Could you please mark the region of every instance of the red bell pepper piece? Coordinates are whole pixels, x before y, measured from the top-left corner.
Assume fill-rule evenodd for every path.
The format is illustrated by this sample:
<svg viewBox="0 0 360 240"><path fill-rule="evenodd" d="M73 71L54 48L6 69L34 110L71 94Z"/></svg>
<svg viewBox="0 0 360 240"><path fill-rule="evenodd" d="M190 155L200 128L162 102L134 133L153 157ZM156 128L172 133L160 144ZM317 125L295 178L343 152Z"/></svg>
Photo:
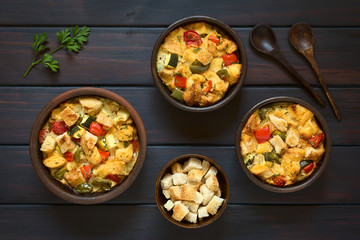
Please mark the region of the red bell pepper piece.
<svg viewBox="0 0 360 240"><path fill-rule="evenodd" d="M175 75L175 86L178 88L182 88L182 89L186 88L186 86L187 78L186 78L181 75L177 75L179 74Z"/></svg>
<svg viewBox="0 0 360 240"><path fill-rule="evenodd" d="M187 31L185 31L183 37L187 47L192 46L198 47L202 42L200 35L196 32L191 30Z"/></svg>
<svg viewBox="0 0 360 240"><path fill-rule="evenodd" d="M82 166L80 169L80 170L86 181L88 181L91 177L92 176L91 171L91 166L90 164L88 165Z"/></svg>
<svg viewBox="0 0 360 240"><path fill-rule="evenodd" d="M39 133L39 143L40 143L42 144L49 133L49 129L47 128L43 129L41 129Z"/></svg>
<svg viewBox="0 0 360 240"><path fill-rule="evenodd" d="M266 127L259 129L255 130L254 133L256 139L259 144L262 143L266 142L271 136L270 130L268 125L267 127L266 125Z"/></svg>
<svg viewBox="0 0 360 240"><path fill-rule="evenodd" d="M71 152L67 152L64 154L64 158L69 162L70 162L74 161L74 157L75 155Z"/></svg>
<svg viewBox="0 0 360 240"><path fill-rule="evenodd" d="M222 56L225 66L228 66L234 63L238 63L238 59L235 53L229 53L231 54L226 54L222 55Z"/></svg>
<svg viewBox="0 0 360 240"><path fill-rule="evenodd" d="M133 151L134 153L139 151L139 141L134 139L132 139Z"/></svg>
<svg viewBox="0 0 360 240"><path fill-rule="evenodd" d="M66 132L68 129L64 121L56 121L52 122L52 130L56 135L60 135Z"/></svg>
<svg viewBox="0 0 360 240"><path fill-rule="evenodd" d="M217 44L215 45L219 45L220 41L220 39L214 36L210 35L209 38L209 40L215 43Z"/></svg>
<svg viewBox="0 0 360 240"><path fill-rule="evenodd" d="M99 149L98 150L99 154L100 152L101 158L103 163L106 161L109 156L109 152L107 151L103 151Z"/></svg>
<svg viewBox="0 0 360 240"><path fill-rule="evenodd" d="M322 133L317 133L317 134L308 140L311 145L315 148L321 143L324 138L324 134Z"/></svg>
<svg viewBox="0 0 360 240"><path fill-rule="evenodd" d="M109 174L106 178L117 183L120 183L121 181L121 179L115 175L111 174Z"/></svg>
<svg viewBox="0 0 360 240"><path fill-rule="evenodd" d="M305 167L304 168L304 172L307 174L314 168L315 164L313 163L311 163Z"/></svg>
<svg viewBox="0 0 360 240"><path fill-rule="evenodd" d="M279 186L284 186L286 182L287 181L280 176L276 176L272 178L274 185Z"/></svg>
<svg viewBox="0 0 360 240"><path fill-rule="evenodd" d="M213 85L211 80L209 80L208 83L207 87L205 88L203 92L206 93L207 93L211 90Z"/></svg>
<svg viewBox="0 0 360 240"><path fill-rule="evenodd" d="M90 125L90 132L95 135L98 136L102 136L106 134L106 132L103 128L103 127L100 123L94 122L93 121Z"/></svg>

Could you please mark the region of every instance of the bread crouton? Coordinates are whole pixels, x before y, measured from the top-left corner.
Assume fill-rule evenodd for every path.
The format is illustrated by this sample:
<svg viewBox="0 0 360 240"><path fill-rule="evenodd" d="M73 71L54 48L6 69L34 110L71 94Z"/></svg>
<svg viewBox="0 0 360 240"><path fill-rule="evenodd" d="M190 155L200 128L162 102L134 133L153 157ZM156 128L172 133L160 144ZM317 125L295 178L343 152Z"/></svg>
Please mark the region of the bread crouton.
<svg viewBox="0 0 360 240"><path fill-rule="evenodd" d="M218 172L218 169L217 171L216 167L213 166L211 167L210 168L204 177L206 179L212 175L215 175L216 176Z"/></svg>
<svg viewBox="0 0 360 240"><path fill-rule="evenodd" d="M123 141L131 141L133 139L133 135L134 129L131 125L121 125L119 128L118 133L118 137L117 135L118 140Z"/></svg>
<svg viewBox="0 0 360 240"><path fill-rule="evenodd" d="M47 152L48 153L52 152L55 148L56 142L55 138L51 137L53 136L48 135L45 139L41 146L40 150L43 152Z"/></svg>
<svg viewBox="0 0 360 240"><path fill-rule="evenodd" d="M204 65L208 65L213 58L213 55L209 52L205 50L200 50L197 55L197 58L196 59Z"/></svg>
<svg viewBox="0 0 360 240"><path fill-rule="evenodd" d="M197 192L196 188L190 185L186 184L182 185L181 186L181 200L195 201L196 195L196 190Z"/></svg>
<svg viewBox="0 0 360 240"><path fill-rule="evenodd" d="M193 202L200 204L203 202L204 198L202 194L200 192L196 191L195 196L195 201Z"/></svg>
<svg viewBox="0 0 360 240"><path fill-rule="evenodd" d="M162 191L164 196L165 196L166 199L169 199L170 197L170 193L168 189L163 189Z"/></svg>
<svg viewBox="0 0 360 240"><path fill-rule="evenodd" d="M215 215L217 212L219 208L222 204L224 200L225 199L216 196L215 195L206 207L207 212L211 214L211 215Z"/></svg>
<svg viewBox="0 0 360 240"><path fill-rule="evenodd" d="M188 89L187 87L183 95L183 98L185 102L188 106L191 106L199 102L200 101L201 93L201 86L200 82L194 82Z"/></svg>
<svg viewBox="0 0 360 240"><path fill-rule="evenodd" d="M86 154L88 154L92 149L95 145L97 143L98 137L87 131L81 136L81 139L80 144Z"/></svg>
<svg viewBox="0 0 360 240"><path fill-rule="evenodd" d="M96 146L90 151L90 155L88 157L89 162L93 165L95 165L99 164L102 160L102 159L97 147Z"/></svg>
<svg viewBox="0 0 360 240"><path fill-rule="evenodd" d="M88 97L86 98L80 98L79 101L86 113L90 115L96 115L100 110L102 106L102 102L99 100L95 98Z"/></svg>
<svg viewBox="0 0 360 240"><path fill-rule="evenodd" d="M58 168L64 166L67 162L65 158L59 155L54 154L49 157L45 159L44 159L43 163L46 167L51 168Z"/></svg>
<svg viewBox="0 0 360 240"><path fill-rule="evenodd" d="M133 148L132 144L127 144L129 145L125 148L120 148L115 151L115 158L118 160L126 162L126 163L131 161L133 156Z"/></svg>
<svg viewBox="0 0 360 240"><path fill-rule="evenodd" d="M267 140L266 142L258 144L256 149L255 152L259 154L261 154L267 152L271 152L273 148L269 142Z"/></svg>
<svg viewBox="0 0 360 240"><path fill-rule="evenodd" d="M200 205L201 204L196 203L192 201L182 201L182 203L186 206L187 206L190 211L191 212L196 213Z"/></svg>
<svg viewBox="0 0 360 240"><path fill-rule="evenodd" d="M185 216L185 220L191 223L196 223L197 221L197 213L191 212L190 212Z"/></svg>
<svg viewBox="0 0 360 240"><path fill-rule="evenodd" d="M180 186L173 186L169 188L170 197L173 202L180 200L181 200L181 190Z"/></svg>
<svg viewBox="0 0 360 240"><path fill-rule="evenodd" d="M305 148L305 157L308 159L316 161L322 160L321 159L325 151L324 147L325 146L321 145L316 148L310 147Z"/></svg>
<svg viewBox="0 0 360 240"><path fill-rule="evenodd" d="M192 158L188 158L190 159L186 161L183 165L183 172L188 172L193 169L202 169L202 164L201 160L197 159L199 158L190 157Z"/></svg>
<svg viewBox="0 0 360 240"><path fill-rule="evenodd" d="M286 132L287 131L288 123L284 119L276 117L276 116L268 114L270 122L274 124L277 129L282 132Z"/></svg>
<svg viewBox="0 0 360 240"><path fill-rule="evenodd" d="M114 124L114 120L110 117L109 117L103 112L101 112L97 115L96 120L97 122L101 124L107 129L108 129L112 128Z"/></svg>
<svg viewBox="0 0 360 240"><path fill-rule="evenodd" d="M74 169L70 171L65 173L64 176L64 177L69 184L73 187L75 188L80 184L85 182L85 180L83 176L80 171L76 170L78 169Z"/></svg>
<svg viewBox="0 0 360 240"><path fill-rule="evenodd" d="M169 174L167 174L162 178L160 182L162 190L163 189L169 189L172 185L173 187L173 184L172 175L168 173Z"/></svg>
<svg viewBox="0 0 360 240"><path fill-rule="evenodd" d="M165 48L168 52L178 54L176 55L181 55L182 51L182 48L180 43L173 39L165 39L164 46L163 44L164 50Z"/></svg>
<svg viewBox="0 0 360 240"><path fill-rule="evenodd" d="M171 200L168 200L164 205L165 209L167 209L167 211L170 211L172 208L173 210L174 204Z"/></svg>
<svg viewBox="0 0 360 240"><path fill-rule="evenodd" d="M192 169L187 175L187 180L188 182L192 182L196 183L200 182L205 173L204 172L203 170L197 169Z"/></svg>
<svg viewBox="0 0 360 240"><path fill-rule="evenodd" d="M287 133L286 139L285 140L288 145L292 147L296 147L299 142L300 136L299 137L299 133L296 129L290 128L288 132Z"/></svg>
<svg viewBox="0 0 360 240"><path fill-rule="evenodd" d="M119 161L113 158L110 158L103 164L98 165L98 166L93 169L93 175L101 178L105 178L106 177L110 174L117 175L121 175L122 172L125 165L126 164L122 161Z"/></svg>
<svg viewBox="0 0 360 240"><path fill-rule="evenodd" d="M180 163L176 163L171 166L171 171L173 174L176 173L183 173L182 166Z"/></svg>
<svg viewBox="0 0 360 240"><path fill-rule="evenodd" d="M227 80L229 81L230 86L231 86L237 83L241 73L242 65L243 64L232 64L228 66L229 72L229 76Z"/></svg>
<svg viewBox="0 0 360 240"><path fill-rule="evenodd" d="M206 179L206 184L207 188L213 191L217 191L219 188L219 184L218 180L216 176L212 174L211 176Z"/></svg>
<svg viewBox="0 0 360 240"><path fill-rule="evenodd" d="M272 176L273 174L273 173L269 167L265 165L255 165L250 168L250 172L255 175L260 177L261 178L266 179Z"/></svg>
<svg viewBox="0 0 360 240"><path fill-rule="evenodd" d="M205 174L206 174L209 169L210 169L211 165L208 161L204 160L202 162L202 169Z"/></svg>
<svg viewBox="0 0 360 240"><path fill-rule="evenodd" d="M64 120L65 124L69 127L75 124L79 117L78 114L69 107L66 107L60 114L61 118Z"/></svg>
<svg viewBox="0 0 360 240"><path fill-rule="evenodd" d="M200 192L203 196L204 198L202 203L203 205L207 205L213 197L215 194L215 192L207 188L206 184L203 184L200 188Z"/></svg>
<svg viewBox="0 0 360 240"><path fill-rule="evenodd" d="M198 210L198 218L201 219L206 218L204 217L209 217L209 215L207 211L206 206L202 207L201 206Z"/></svg>
<svg viewBox="0 0 360 240"><path fill-rule="evenodd" d="M274 146L276 154L280 154L282 150L286 147L286 145L279 135L276 135L270 139L269 142Z"/></svg>
<svg viewBox="0 0 360 240"><path fill-rule="evenodd" d="M173 213L172 218L179 222L183 220L185 216L189 213L189 210L184 204L180 203L179 204L175 204L174 208L173 209Z"/></svg>
<svg viewBox="0 0 360 240"><path fill-rule="evenodd" d="M56 139L57 142L61 152L64 153L68 151L69 150L73 149L75 146L75 145L67 131L61 135L59 135Z"/></svg>
<svg viewBox="0 0 360 240"><path fill-rule="evenodd" d="M187 175L183 173L175 173L172 178L173 180L173 184L176 185L182 185L186 183L187 181Z"/></svg>

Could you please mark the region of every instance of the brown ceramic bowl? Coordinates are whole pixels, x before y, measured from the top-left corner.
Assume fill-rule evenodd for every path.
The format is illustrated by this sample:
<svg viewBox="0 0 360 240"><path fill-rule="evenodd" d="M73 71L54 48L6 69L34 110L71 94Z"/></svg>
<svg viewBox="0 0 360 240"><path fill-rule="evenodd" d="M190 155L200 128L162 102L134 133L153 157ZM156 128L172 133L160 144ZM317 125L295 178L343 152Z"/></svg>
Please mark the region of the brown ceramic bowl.
<svg viewBox="0 0 360 240"><path fill-rule="evenodd" d="M168 101L173 105L183 110L194 112L206 112L210 111L215 110L223 106L232 100L236 95L239 91L245 79L247 70L247 58L245 48L241 40L235 31L230 27L226 24L214 18L209 17L205 16L191 16L179 20L168 27L165 31L161 33L155 44L152 52L151 61L151 68L153 79L157 88L164 97ZM188 106L184 103L178 101L170 96L172 92L167 88L158 75L156 65L158 51L160 46L163 42L167 35L172 31L181 26L187 25L196 22L205 22L217 28L233 39L236 43L238 47L237 53L238 53L240 63L242 64L242 71L237 84L228 89L224 97L220 100L214 104L209 106L203 107L192 107Z"/></svg>
<svg viewBox="0 0 360 240"><path fill-rule="evenodd" d="M236 134L235 145L237 157L240 164L243 170L248 177L252 181L257 185L267 190L274 192L282 193L293 192L300 190L307 187L313 183L324 171L328 163L330 157L331 145L331 139L329 131L327 124L325 120L322 116L314 107L302 100L291 97L281 96L267 99L259 103L252 108L243 118L237 130ZM281 187L269 184L261 180L251 173L245 164L241 151L240 145L241 135L242 130L249 118L256 110L266 105L273 103L279 103L282 102L288 102L300 104L310 110L314 115L316 120L320 127L323 131L325 135L325 139L324 144L325 152L322 159L316 168L311 175L301 181L288 186Z"/></svg>
<svg viewBox="0 0 360 240"><path fill-rule="evenodd" d="M230 192L229 182L225 173L218 163L217 163L212 159L203 155L197 154L187 154L176 157L172 160L166 164L160 172L157 178L155 185L155 197L157 205L160 211L167 220L178 226L186 228L198 228L206 226L210 224L220 217L220 216L224 211L226 207L229 200ZM171 173L171 167L174 163L178 163L182 164L191 157L194 157L199 159L208 161L212 166L216 167L218 171L217 176L222 193L221 196L224 200L223 204L215 215L211 215L196 223L191 223L184 220L179 222L172 218L172 210L168 211L164 208L164 204L168 201L163 194L160 182L163 177L168 173Z"/></svg>
<svg viewBox="0 0 360 240"><path fill-rule="evenodd" d="M34 123L30 136L30 142L29 144L31 160L36 173L45 186L53 193L59 197L70 202L80 204L95 204L110 200L124 192L135 180L139 174L144 163L147 149L147 137L143 123L140 117L134 108L122 97L108 90L97 88L84 87L78 89L70 90L59 95L52 100L42 109ZM116 186L108 192L103 193L81 194L75 192L52 177L47 167L43 165L43 158L42 153L40 150L40 144L38 140L39 132L50 116L52 110L65 101L80 96L97 96L106 98L114 101L126 108L132 116L138 131L139 142L140 142L138 159L130 175L120 184Z"/></svg>

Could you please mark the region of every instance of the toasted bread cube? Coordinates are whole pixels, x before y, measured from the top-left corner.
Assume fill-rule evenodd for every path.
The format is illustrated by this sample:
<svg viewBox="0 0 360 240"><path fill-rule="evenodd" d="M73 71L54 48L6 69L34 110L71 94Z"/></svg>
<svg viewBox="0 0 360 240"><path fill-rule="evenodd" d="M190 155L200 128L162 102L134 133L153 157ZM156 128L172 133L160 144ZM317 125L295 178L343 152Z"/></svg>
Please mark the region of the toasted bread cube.
<svg viewBox="0 0 360 240"><path fill-rule="evenodd" d="M126 163L131 161L133 156L133 148L132 144L127 144L129 145L125 148L120 148L115 151L115 158L118 160L126 162Z"/></svg>
<svg viewBox="0 0 360 240"><path fill-rule="evenodd" d="M69 127L75 124L79 117L78 114L69 107L67 107L62 111L61 111L60 115L63 120L64 120L65 124Z"/></svg>
<svg viewBox="0 0 360 240"><path fill-rule="evenodd" d="M163 189L162 191L164 196L165 196L166 199L169 199L170 197L170 193L168 189Z"/></svg>
<svg viewBox="0 0 360 240"><path fill-rule="evenodd" d="M325 151L324 147L325 146L321 145L316 148L310 147L305 148L305 157L308 159L316 161L322 160L321 159Z"/></svg>
<svg viewBox="0 0 360 240"><path fill-rule="evenodd" d="M52 152L55 148L56 142L55 138L51 137L53 136L48 135L45 139L41 146L40 150L43 152L47 152L48 153Z"/></svg>
<svg viewBox="0 0 360 240"><path fill-rule="evenodd" d="M105 113L101 111L97 116L96 121L101 124L107 129L108 129L112 128L114 124L114 120L110 117L108 117Z"/></svg>
<svg viewBox="0 0 360 240"><path fill-rule="evenodd" d="M165 49L171 53L174 53L178 55L181 55L182 51L182 48L180 43L173 39L166 39L163 46L164 48Z"/></svg>
<svg viewBox="0 0 360 240"><path fill-rule="evenodd" d="M196 188L190 185L186 184L182 185L181 186L181 200L195 201L196 193Z"/></svg>
<svg viewBox="0 0 360 240"><path fill-rule="evenodd" d="M206 179L206 185L208 188L209 189L215 192L216 191L219 189L219 184L218 180L216 176L212 174L211 176Z"/></svg>
<svg viewBox="0 0 360 240"><path fill-rule="evenodd" d="M204 172L203 170L197 169L193 169L188 173L187 177L187 181L190 182L196 183L200 182L205 173Z"/></svg>
<svg viewBox="0 0 360 240"><path fill-rule="evenodd" d="M121 125L118 131L118 137L117 135L118 140L123 141L131 141L133 139L133 135L134 129L131 125Z"/></svg>
<svg viewBox="0 0 360 240"><path fill-rule="evenodd" d="M210 168L204 177L206 179L212 175L215 175L216 176L218 172L218 170L213 166L211 167Z"/></svg>
<svg viewBox="0 0 360 240"><path fill-rule="evenodd" d="M101 164L97 166L93 169L93 175L102 178L104 178L110 174L117 175L125 175L127 174L123 174L125 169L126 169L125 163L122 161L117 160L114 158L110 158L103 164Z"/></svg>
<svg viewBox="0 0 360 240"><path fill-rule="evenodd" d="M199 192L197 191L195 195L195 203L201 204L202 203L204 199L203 195Z"/></svg>
<svg viewBox="0 0 360 240"><path fill-rule="evenodd" d="M190 159L186 161L183 166L183 172L188 172L193 169L202 169L202 165L201 160L191 157L193 158L188 158Z"/></svg>
<svg viewBox="0 0 360 240"><path fill-rule="evenodd" d="M175 202L179 200L181 200L181 187L179 186L173 186L169 188L170 197L173 202Z"/></svg>
<svg viewBox="0 0 360 240"><path fill-rule="evenodd" d="M187 175L183 173L175 173L172 178L174 186L175 185L181 185L186 184L187 180Z"/></svg>
<svg viewBox="0 0 360 240"><path fill-rule="evenodd" d="M175 204L170 200L169 200L164 204L165 210L166 208L168 212L169 210L170 212L171 208L172 210Z"/></svg>
<svg viewBox="0 0 360 240"><path fill-rule="evenodd" d="M75 188L80 184L85 182L85 180L83 176L80 171L76 170L78 169L74 169L70 171L65 173L64 176L64 177L69 184Z"/></svg>
<svg viewBox="0 0 360 240"><path fill-rule="evenodd" d="M191 223L196 223L197 221L197 213L190 212L185 216L185 220Z"/></svg>
<svg viewBox="0 0 360 240"><path fill-rule="evenodd" d="M192 201L182 201L182 203L186 206L187 206L190 211L190 212L197 213L198 207L199 209L200 204L196 203Z"/></svg>
<svg viewBox="0 0 360 240"><path fill-rule="evenodd" d="M199 182L187 182L187 184L192 186L196 188L198 191L199 187L204 183L201 181Z"/></svg>
<svg viewBox="0 0 360 240"><path fill-rule="evenodd" d="M209 169L210 169L211 165L208 161L204 160L202 162L202 169L205 174L206 174Z"/></svg>
<svg viewBox="0 0 360 240"><path fill-rule="evenodd" d="M203 196L204 198L202 203L203 205L207 205L213 197L215 194L215 192L207 188L206 184L203 184L200 188L200 192Z"/></svg>
<svg viewBox="0 0 360 240"><path fill-rule="evenodd" d="M286 145L279 135L276 135L270 139L269 142L274 146L276 154L280 154L282 150L286 147Z"/></svg>
<svg viewBox="0 0 360 240"><path fill-rule="evenodd" d="M288 145L292 147L296 147L298 145L300 138L299 132L295 129L294 128L290 128L288 132L287 131L287 135L285 140Z"/></svg>
<svg viewBox="0 0 360 240"><path fill-rule="evenodd" d="M288 123L283 119L269 114L269 118L270 122L274 124L277 129L282 132L286 132L287 131Z"/></svg>
<svg viewBox="0 0 360 240"><path fill-rule="evenodd" d="M49 157L45 159L44 159L43 163L46 167L51 168L58 168L64 166L67 162L65 158L59 155L54 154Z"/></svg>
<svg viewBox="0 0 360 240"><path fill-rule="evenodd" d="M168 173L169 174L167 174L162 178L161 183L161 188L164 189L169 189L172 185L173 187L173 184L172 175Z"/></svg>
<svg viewBox="0 0 360 240"><path fill-rule="evenodd" d="M87 97L89 98L81 98L79 101L86 113L87 113L90 115L96 115L100 110L102 106L102 102L99 100L95 98Z"/></svg>
<svg viewBox="0 0 360 240"><path fill-rule="evenodd" d="M189 210L184 204L180 203L179 204L175 204L174 208L173 209L173 213L172 218L179 222L183 220L185 216L189 213Z"/></svg>
<svg viewBox="0 0 360 240"><path fill-rule="evenodd" d="M202 219L209 216L209 215L207 211L206 206L202 207L201 206L198 210L198 215L199 219Z"/></svg>
<svg viewBox="0 0 360 240"><path fill-rule="evenodd" d="M182 166L180 163L176 163L171 166L171 170L173 174L176 173L183 173Z"/></svg>
<svg viewBox="0 0 360 240"><path fill-rule="evenodd" d="M96 146L90 151L90 155L88 157L89 162L93 165L95 165L99 164L102 160L102 159L97 147Z"/></svg>
<svg viewBox="0 0 360 240"><path fill-rule="evenodd" d="M80 144L86 154L88 154L91 149L96 145L98 138L98 137L91 133L87 131L81 136L81 139Z"/></svg>
<svg viewBox="0 0 360 240"><path fill-rule="evenodd" d="M222 192L220 186L215 192L215 196L221 197Z"/></svg>
<svg viewBox="0 0 360 240"><path fill-rule="evenodd" d="M217 212L219 208L222 204L224 200L225 199L216 196L215 195L206 207L207 212L211 214L211 215L215 215Z"/></svg>
<svg viewBox="0 0 360 240"><path fill-rule="evenodd" d="M67 151L72 149L76 146L75 145L67 131L61 135L59 135L56 139L57 142L59 147L60 147L60 151L63 153L67 152Z"/></svg>
<svg viewBox="0 0 360 240"><path fill-rule="evenodd" d="M213 55L209 52L205 50L200 50L197 55L197 58L196 59L204 65L208 65L211 61L213 59Z"/></svg>

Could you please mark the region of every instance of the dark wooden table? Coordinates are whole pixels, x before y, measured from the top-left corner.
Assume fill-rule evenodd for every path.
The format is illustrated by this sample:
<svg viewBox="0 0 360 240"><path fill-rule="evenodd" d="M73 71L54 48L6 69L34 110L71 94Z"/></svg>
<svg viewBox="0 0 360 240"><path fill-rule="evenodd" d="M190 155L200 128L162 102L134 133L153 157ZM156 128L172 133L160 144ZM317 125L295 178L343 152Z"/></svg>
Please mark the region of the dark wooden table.
<svg viewBox="0 0 360 240"><path fill-rule="evenodd" d="M0 239L200 239L321 239L359 239L360 229L360 126L360 2L356 0L300 1L293 0L219 1L146 1L142 0L106 1L65 0L61 1L27 1L1 0L0 7L0 151L1 156L0 193ZM122 96L132 104L143 119L148 135L148 152L144 166L137 180L124 194L106 203L90 206L73 205L58 198L45 188L36 175L31 164L28 148L29 133L37 114L48 101L62 92L84 86L93 86L108 89ZM174 21L190 15L207 15L223 21L233 27L243 41L247 52L249 66L245 83L236 98L223 108L212 112L199 114L181 111L166 102L155 87L150 73L150 57L153 45L161 32ZM266 98L281 95L293 96L305 100L317 108L326 119L331 132L332 142L331 160L324 174L308 188L294 193L282 194L269 192L258 187L248 179L240 167L235 154L235 131L243 116L253 105ZM223 215L215 223L201 229L189 230L180 228L167 221L158 210L154 197L154 185L156 177L160 170L170 159L185 153L197 153L206 155L217 161L227 173L231 191L229 204ZM325 108L320 107L284 68L273 60L257 53L249 44L249 34L253 26L261 22L273 26L285 56L325 99L325 95L308 63L288 43L288 29L297 22L307 22L312 26L315 36L315 54L320 70L332 93L342 115L342 122L337 121L328 102ZM34 33L48 32L50 48L56 46L55 34L58 30L76 25L92 27L89 42L79 54L75 56L64 51L57 52L54 56L60 63L61 70L57 75L40 66L34 68L26 79L21 78L34 57L31 48Z"/></svg>

